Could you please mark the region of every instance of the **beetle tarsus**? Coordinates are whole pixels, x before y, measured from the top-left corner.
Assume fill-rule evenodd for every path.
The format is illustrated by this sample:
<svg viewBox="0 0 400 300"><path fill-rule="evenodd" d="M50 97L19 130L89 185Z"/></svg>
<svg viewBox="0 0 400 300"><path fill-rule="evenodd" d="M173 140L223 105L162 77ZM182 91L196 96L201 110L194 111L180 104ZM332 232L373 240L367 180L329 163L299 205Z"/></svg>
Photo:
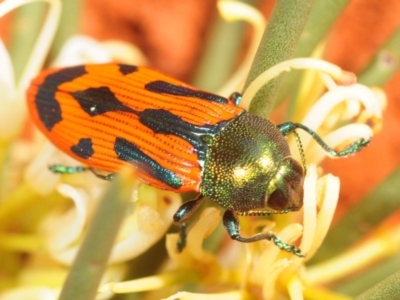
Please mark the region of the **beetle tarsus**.
<svg viewBox="0 0 400 300"><path fill-rule="evenodd" d="M249 243L261 240L269 240L274 242L274 244L282 250L286 251L295 255L302 258L306 256L300 252L302 251L293 245L282 242L277 236L272 233L262 233L254 235L250 237L242 237L240 234L239 223L233 211L227 210L223 216L223 223L228 233L232 239L240 242Z"/></svg>
<svg viewBox="0 0 400 300"><path fill-rule="evenodd" d="M177 243L177 248L178 252L182 252L186 245L187 231L186 233L187 225L183 221L189 218L193 213L200 205L202 203L203 197L201 194L194 199L186 202L182 204L175 214L174 213L173 219L175 223L180 225L180 228L179 239Z"/></svg>
<svg viewBox="0 0 400 300"><path fill-rule="evenodd" d="M187 227L187 224L185 223L181 223L180 226L179 239L177 243L177 250L179 253L182 252L186 245L187 231L186 232Z"/></svg>
<svg viewBox="0 0 400 300"><path fill-rule="evenodd" d="M293 245L282 242L278 237L273 234L270 233L271 237L271 239L277 247L288 252L293 254L299 257L304 258L306 255L301 252L301 250Z"/></svg>
<svg viewBox="0 0 400 300"><path fill-rule="evenodd" d="M87 167L79 166L75 167L60 165L51 165L50 167L49 165L49 170L53 172L54 173L64 174L68 174L79 173L87 171L88 169Z"/></svg>
<svg viewBox="0 0 400 300"><path fill-rule="evenodd" d="M106 175L102 174L101 174L94 169L92 168L88 168L88 170L92 172L97 178L104 180L110 181L114 179L115 173L110 173Z"/></svg>
<svg viewBox="0 0 400 300"><path fill-rule="evenodd" d="M343 150L338 153L338 156L344 156L358 152L364 148L370 143L370 139L360 139L358 140L352 144L347 148Z"/></svg>
<svg viewBox="0 0 400 300"><path fill-rule="evenodd" d="M90 171L98 178L105 180L110 181L114 179L115 173L110 173L106 175L102 174L101 174L94 169L93 168L80 166L75 167L60 165L51 165L50 167L49 165L49 170L55 173L62 174L69 174L80 173L88 171Z"/></svg>

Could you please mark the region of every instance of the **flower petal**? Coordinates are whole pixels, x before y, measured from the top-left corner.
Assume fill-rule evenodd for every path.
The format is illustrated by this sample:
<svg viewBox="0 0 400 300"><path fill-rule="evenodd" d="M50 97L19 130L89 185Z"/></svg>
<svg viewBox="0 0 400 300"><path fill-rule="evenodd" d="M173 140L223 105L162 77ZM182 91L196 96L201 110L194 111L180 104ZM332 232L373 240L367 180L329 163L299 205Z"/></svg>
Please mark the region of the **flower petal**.
<svg viewBox="0 0 400 300"><path fill-rule="evenodd" d="M0 39L0 79L1 91L1 96L0 100L3 99L4 95L8 95L7 99L13 99L15 96L15 81L13 68L10 56L9 57L8 52L2 40ZM3 107L3 105L0 106Z"/></svg>
<svg viewBox="0 0 400 300"><path fill-rule="evenodd" d="M181 204L181 196L175 193L156 189L143 184L139 190L138 201L136 204L136 208L132 215L125 220L111 254L110 261L112 263L122 262L137 256L144 252L161 238L164 236L171 224L173 215ZM150 206L148 203L150 200Z"/></svg>
<svg viewBox="0 0 400 300"><path fill-rule="evenodd" d="M43 145L40 151L40 154L33 158L32 162L29 164L25 170L24 178L26 182L34 191L40 195L44 196L50 194L55 188L57 182L58 182L60 175L55 174L48 170L48 166L51 165L53 160L55 161L55 164L59 164L56 158L59 152L53 145L48 142Z"/></svg>
<svg viewBox="0 0 400 300"><path fill-rule="evenodd" d="M87 216L90 202L88 194L82 189L73 187L67 184L58 185L58 191L66 197L72 200L74 205L72 208L60 215L49 216L43 227L45 232L46 242L50 252L56 257L58 253L69 247L70 245L75 244L82 235L84 227L87 221ZM64 261L66 263L70 263L65 261Z"/></svg>
<svg viewBox="0 0 400 300"><path fill-rule="evenodd" d="M17 287L19 288L12 289L4 292L0 294L0 300L18 300L22 299L39 300L57 300L61 289L55 289L47 287Z"/></svg>
<svg viewBox="0 0 400 300"><path fill-rule="evenodd" d="M300 249L309 256L308 253L313 242L317 224L316 225L317 217L317 171L315 165L311 165L307 167L307 173L304 180L304 195L303 218L303 228L304 228L300 246Z"/></svg>
<svg viewBox="0 0 400 300"><path fill-rule="evenodd" d="M22 127L23 122L25 119L25 103L22 101L18 101L16 87L14 80L13 66L7 51L1 39L0 40L0 92L1 90L0 99L0 141L8 141L19 133Z"/></svg>

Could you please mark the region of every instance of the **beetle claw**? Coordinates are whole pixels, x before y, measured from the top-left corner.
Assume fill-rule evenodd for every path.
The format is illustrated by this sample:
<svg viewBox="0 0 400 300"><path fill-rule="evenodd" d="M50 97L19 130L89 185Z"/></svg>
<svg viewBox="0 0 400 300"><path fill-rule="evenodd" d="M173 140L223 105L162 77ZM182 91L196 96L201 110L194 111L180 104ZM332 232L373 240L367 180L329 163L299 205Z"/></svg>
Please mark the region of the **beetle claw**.
<svg viewBox="0 0 400 300"><path fill-rule="evenodd" d="M177 243L177 249L178 253L181 253L185 247L186 245L187 231L186 233L187 225L186 223L182 223L180 226L179 239Z"/></svg>

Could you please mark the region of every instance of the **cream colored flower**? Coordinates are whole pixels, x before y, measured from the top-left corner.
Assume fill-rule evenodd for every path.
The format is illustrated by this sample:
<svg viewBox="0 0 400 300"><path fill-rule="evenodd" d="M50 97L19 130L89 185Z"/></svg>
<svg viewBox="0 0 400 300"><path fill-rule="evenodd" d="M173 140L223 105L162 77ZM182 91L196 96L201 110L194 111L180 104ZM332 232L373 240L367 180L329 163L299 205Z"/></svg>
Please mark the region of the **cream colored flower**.
<svg viewBox="0 0 400 300"><path fill-rule="evenodd" d="M299 152L299 143L294 139L288 139L293 155L301 162L304 149L307 171L304 184L304 205L301 211L275 217L274 221L240 216L242 235L251 236L261 227L263 231L272 231L285 243L297 245L307 256L300 258L279 249L272 241L262 241L245 245L227 239L214 251L204 250L206 240L221 223L221 211L212 205L199 211L198 218L193 217L188 231L187 246L180 254L176 250L178 234L167 235L167 249L170 259L159 274L134 280L122 281L126 273L126 261L143 253L165 234L172 222L172 216L181 203L180 195L158 190L133 181L135 188L130 206L113 248L97 299L107 299L116 293L123 293L161 290L172 286L197 283L198 293L178 292L167 299L242 299L249 295L270 299L304 299L304 289L310 289L310 285L318 284L318 269L307 271L305 264L314 254L323 241L335 211L340 187L339 179L329 174L323 175L317 165L326 155L308 135L300 132L302 147ZM52 164L75 166L80 164L62 153L36 132L30 142L13 142L13 157L10 161L16 171L19 185L17 191L0 203L0 225L6 227L14 213L51 204L51 209L40 215L40 227L31 235L6 235L1 237L2 246L12 251L29 252L31 261L19 271L13 287L1 294L0 299L19 299L31 296L40 299L56 299L66 275L85 234L97 204L108 184L89 173L58 175L49 171L48 166ZM292 68L306 69L315 74L306 78L297 105L304 108L293 117L318 133L333 148L344 148L359 138L368 139L379 128L382 108L385 102L380 93L354 82L354 77L328 62L312 59L297 59L284 62L268 70L255 80L244 93L241 106L246 108L256 92L271 79ZM0 86L4 92L1 100L0 125L0 140L9 141L17 137L24 119L23 92L29 79L39 70L48 49L34 66L16 85L8 54L0 42ZM85 36L75 36L69 40L54 63L57 66L113 61L142 65L146 59L137 49L125 43L114 41L101 43ZM244 63L219 93L225 96L238 89L247 73L265 22L257 11L247 5L230 1L219 1L220 8L226 18L248 20L255 28L256 34ZM325 85L327 92L314 98L309 96L315 94L313 84L316 76L322 76L319 85ZM14 0L0 3L0 16L4 4L10 8L30 1ZM149 298L159 299L159 294L150 294ZM338 128L338 123L349 123L344 127ZM60 1L50 1L57 8ZM53 37L48 33L48 45ZM163 296L175 293L168 290ZM59 14L55 7L53 14Z"/></svg>
<svg viewBox="0 0 400 300"><path fill-rule="evenodd" d="M141 185L132 197L132 203L128 213L125 218L109 259L109 264L120 263L126 261L141 254L161 238L172 223L172 216L181 204L180 196L171 192L159 190L145 185ZM65 197L71 200L73 204L68 210L60 212L56 212L48 216L42 226L43 237L51 257L62 264L69 265L73 262L87 227L91 220L91 216L100 196L103 192L104 184L100 187L97 181L92 187L86 186L85 188L62 184L57 187L58 191Z"/></svg>

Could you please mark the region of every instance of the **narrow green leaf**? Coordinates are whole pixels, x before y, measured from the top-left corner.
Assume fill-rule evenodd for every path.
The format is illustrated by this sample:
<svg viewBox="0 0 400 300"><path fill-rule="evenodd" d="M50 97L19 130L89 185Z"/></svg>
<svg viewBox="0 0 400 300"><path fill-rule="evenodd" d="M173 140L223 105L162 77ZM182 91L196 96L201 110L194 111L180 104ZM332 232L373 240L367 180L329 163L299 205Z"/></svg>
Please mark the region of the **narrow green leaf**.
<svg viewBox="0 0 400 300"><path fill-rule="evenodd" d="M10 55L14 68L15 78L20 78L21 74L23 71L30 53L31 52L26 50L33 46L42 25L43 19L46 13L47 4L43 2L35 2L19 7L16 11L12 26L13 30L10 43Z"/></svg>
<svg viewBox="0 0 400 300"><path fill-rule="evenodd" d="M60 52L65 42L73 35L78 33L79 31L80 12L81 12L82 1L76 0L62 0L62 12L59 25L55 36L50 55L50 60L54 59Z"/></svg>
<svg viewBox="0 0 400 300"><path fill-rule="evenodd" d="M277 0L273 10L267 27L257 52L247 80L245 84L245 89L259 75L268 68L291 57L295 50L301 34L310 12L314 0L305 0L301 1L293 0ZM250 106L249 111L254 114L264 117L270 113L273 107L281 81L280 77L273 80L261 89L254 98Z"/></svg>
<svg viewBox="0 0 400 300"><path fill-rule="evenodd" d="M69 273L60 295L60 300L87 300L94 299L102 276L105 270L110 253L120 225L131 198L132 186L129 182L129 177L123 172L112 181L108 190L101 200L90 225L86 236L77 255Z"/></svg>
<svg viewBox="0 0 400 300"><path fill-rule="evenodd" d="M308 20L301 35L299 42L293 56L294 58L301 57L309 57L318 45L327 35L334 23L348 4L350 0L316 0L311 12ZM291 71L284 79L278 97L278 102L282 101L286 97L293 92L293 89L300 80L301 72L297 71Z"/></svg>
<svg viewBox="0 0 400 300"><path fill-rule="evenodd" d="M376 285L372 287L354 299L357 300L381 300L396 299L400 299L400 270L394 274Z"/></svg>
<svg viewBox="0 0 400 300"><path fill-rule="evenodd" d="M213 20L214 24L207 39L200 62L197 68L193 81L194 86L210 91L216 91L224 82L233 71L240 50L243 43L242 38L244 30L244 22L236 22L232 23L222 20L220 16L217 16L216 20Z"/></svg>
<svg viewBox="0 0 400 300"><path fill-rule="evenodd" d="M350 280L345 280L334 287L333 288L335 292L348 295L354 297L366 291L366 289L373 286L382 281L384 281L390 276L395 273L399 270L400 262L400 253L396 255L387 259L376 264L372 267L365 269L359 273ZM386 299L392 299L391 297Z"/></svg>

